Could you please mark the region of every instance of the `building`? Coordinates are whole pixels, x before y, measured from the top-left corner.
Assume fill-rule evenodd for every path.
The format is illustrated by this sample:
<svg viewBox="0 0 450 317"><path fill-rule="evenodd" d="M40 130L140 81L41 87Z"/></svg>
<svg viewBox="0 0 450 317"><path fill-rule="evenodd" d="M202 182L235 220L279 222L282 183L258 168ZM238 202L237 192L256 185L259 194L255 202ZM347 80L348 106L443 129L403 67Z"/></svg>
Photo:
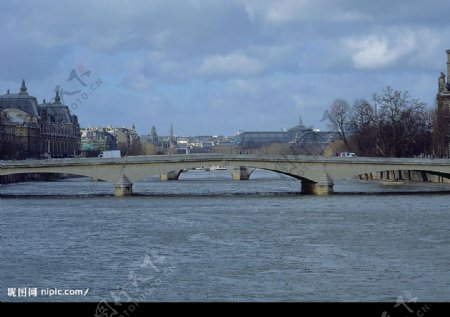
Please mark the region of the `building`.
<svg viewBox="0 0 450 317"><path fill-rule="evenodd" d="M140 155L142 151L142 145L139 137L134 127L130 129L122 127L123 128L108 126L106 127L91 127L81 130L81 149L84 156L96 156L103 151L120 150L122 155Z"/></svg>
<svg viewBox="0 0 450 317"><path fill-rule="evenodd" d="M435 155L442 157L450 157L450 77L450 50L447 50L447 81L445 74L441 72L438 83L438 91L436 101L437 106L435 120L433 130L433 146Z"/></svg>
<svg viewBox="0 0 450 317"><path fill-rule="evenodd" d="M57 91L53 102L39 104L35 97L28 94L25 82L23 80L19 93L15 94L7 90L6 94L0 96L0 158L7 159L18 159L52 157L72 157L79 154L80 150L80 130L77 116L71 114L68 106L62 104Z"/></svg>
<svg viewBox="0 0 450 317"><path fill-rule="evenodd" d="M142 147L141 143L140 138L135 129L134 124L131 129L123 127L119 128L109 126L104 130L116 138L117 145L117 149L121 151L123 155L139 155Z"/></svg>
<svg viewBox="0 0 450 317"><path fill-rule="evenodd" d="M81 149L82 155L88 157L97 156L104 151L116 150L117 146L117 142L116 137L108 132L102 128L88 128L86 129L81 129Z"/></svg>
<svg viewBox="0 0 450 317"><path fill-rule="evenodd" d="M39 125L36 117L24 111L13 108L0 111L0 159L22 159L30 157L39 157L40 154L39 145L40 136L39 131Z"/></svg>
<svg viewBox="0 0 450 317"><path fill-rule="evenodd" d="M44 100L43 104L39 105L40 127L41 147L40 145L41 153L49 153L51 157L72 157L79 154L81 141L80 136L80 129L77 116L71 114L68 106L61 103L60 97L58 91L57 91L53 102L47 103Z"/></svg>
<svg viewBox="0 0 450 317"><path fill-rule="evenodd" d="M259 148L275 143L287 144L291 140L287 132L283 131L278 132L262 131L246 131L239 134L236 141L238 145L242 148L248 148L250 149L255 148Z"/></svg>
<svg viewBox="0 0 450 317"><path fill-rule="evenodd" d="M296 126L285 131L257 131L243 132L239 133L236 139L236 142L239 147L243 149L256 149L271 146L269 145L276 144L289 145L292 153L310 155L322 153L326 146L337 139L338 135L334 132L323 132L304 125L300 116L299 122Z"/></svg>

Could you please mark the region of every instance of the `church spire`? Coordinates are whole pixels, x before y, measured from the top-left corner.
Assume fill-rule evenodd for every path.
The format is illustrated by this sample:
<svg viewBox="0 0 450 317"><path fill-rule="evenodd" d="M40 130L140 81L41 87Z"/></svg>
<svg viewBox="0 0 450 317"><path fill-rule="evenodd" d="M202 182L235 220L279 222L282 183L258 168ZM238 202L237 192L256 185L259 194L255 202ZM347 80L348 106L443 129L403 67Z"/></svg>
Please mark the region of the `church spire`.
<svg viewBox="0 0 450 317"><path fill-rule="evenodd" d="M157 142L158 140L158 136L157 134L155 125L153 125L151 129L150 136L150 137L152 141L153 142Z"/></svg>
<svg viewBox="0 0 450 317"><path fill-rule="evenodd" d="M55 99L54 103L60 104L61 102L61 100L59 94L59 90L56 90Z"/></svg>
<svg viewBox="0 0 450 317"><path fill-rule="evenodd" d="M303 123L301 115L299 117L299 126L304 126Z"/></svg>
<svg viewBox="0 0 450 317"><path fill-rule="evenodd" d="M170 138L169 136L170 143L174 143L175 141L173 127L172 123L170 126Z"/></svg>
<svg viewBox="0 0 450 317"><path fill-rule="evenodd" d="M27 88L25 84L25 80L23 78L20 90L20 94L27 94Z"/></svg>

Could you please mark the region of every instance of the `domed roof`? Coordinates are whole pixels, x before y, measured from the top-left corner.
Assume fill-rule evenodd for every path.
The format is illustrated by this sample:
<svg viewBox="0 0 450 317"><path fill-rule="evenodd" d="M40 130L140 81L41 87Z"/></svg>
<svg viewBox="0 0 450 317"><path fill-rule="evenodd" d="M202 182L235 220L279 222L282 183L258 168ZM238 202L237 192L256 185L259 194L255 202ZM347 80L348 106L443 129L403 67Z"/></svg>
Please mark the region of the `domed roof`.
<svg viewBox="0 0 450 317"><path fill-rule="evenodd" d="M10 93L8 89L6 94L0 96L0 111L6 109L17 109L26 112L35 116L39 116L38 109L38 102L34 96L30 96L27 92L27 88L25 84L25 80L22 80L22 82L19 93L15 94Z"/></svg>

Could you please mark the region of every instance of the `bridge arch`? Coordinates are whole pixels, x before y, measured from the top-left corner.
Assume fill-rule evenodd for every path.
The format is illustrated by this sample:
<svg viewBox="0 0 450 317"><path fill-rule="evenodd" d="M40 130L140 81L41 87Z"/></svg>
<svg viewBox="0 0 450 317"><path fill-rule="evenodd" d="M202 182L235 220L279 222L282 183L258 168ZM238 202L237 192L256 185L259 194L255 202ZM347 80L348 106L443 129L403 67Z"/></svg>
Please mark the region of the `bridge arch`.
<svg viewBox="0 0 450 317"><path fill-rule="evenodd" d="M150 167L143 169L136 175L129 178L134 182L141 181L149 177L157 176L162 174L166 174L172 171L205 167L210 167L222 164L212 161L214 162L209 162L177 163L175 167L172 163L169 168L163 166L154 168ZM314 180L307 177L298 174L298 171L294 171L288 168L283 168L280 166L267 166L267 164L260 164L253 162L249 163L249 162L226 162L222 166L229 168L235 166L240 166L255 170L255 169L259 169L273 172L284 175L303 181L314 182ZM135 173L126 173L129 175ZM218 162L223 164L224 162Z"/></svg>

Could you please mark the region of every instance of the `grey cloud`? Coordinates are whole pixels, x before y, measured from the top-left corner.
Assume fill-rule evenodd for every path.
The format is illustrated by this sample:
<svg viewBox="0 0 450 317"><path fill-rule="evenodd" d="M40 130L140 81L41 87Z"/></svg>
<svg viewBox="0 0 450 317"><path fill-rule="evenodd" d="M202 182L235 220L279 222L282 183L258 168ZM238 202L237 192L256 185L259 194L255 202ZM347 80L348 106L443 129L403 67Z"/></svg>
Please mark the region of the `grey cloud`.
<svg viewBox="0 0 450 317"><path fill-rule="evenodd" d="M416 97L432 102L435 95L436 77L445 67L445 49L450 49L448 17L450 2L443 0L381 1L335 0L279 0L168 1L164 0L140 1L99 0L59 1L3 0L0 12L0 89L13 88L10 84L25 78L33 83L33 92L39 97L47 97L55 85L66 80L68 72L79 63L83 63L111 86L92 100L95 106L77 109L82 124L110 121L134 121L143 134L153 124L164 126L170 124L170 120L183 131L210 133L231 133L238 129L277 129L295 124L300 111L306 124L319 123L324 109L337 97L351 99L366 97L388 85L398 89L407 89Z"/></svg>

